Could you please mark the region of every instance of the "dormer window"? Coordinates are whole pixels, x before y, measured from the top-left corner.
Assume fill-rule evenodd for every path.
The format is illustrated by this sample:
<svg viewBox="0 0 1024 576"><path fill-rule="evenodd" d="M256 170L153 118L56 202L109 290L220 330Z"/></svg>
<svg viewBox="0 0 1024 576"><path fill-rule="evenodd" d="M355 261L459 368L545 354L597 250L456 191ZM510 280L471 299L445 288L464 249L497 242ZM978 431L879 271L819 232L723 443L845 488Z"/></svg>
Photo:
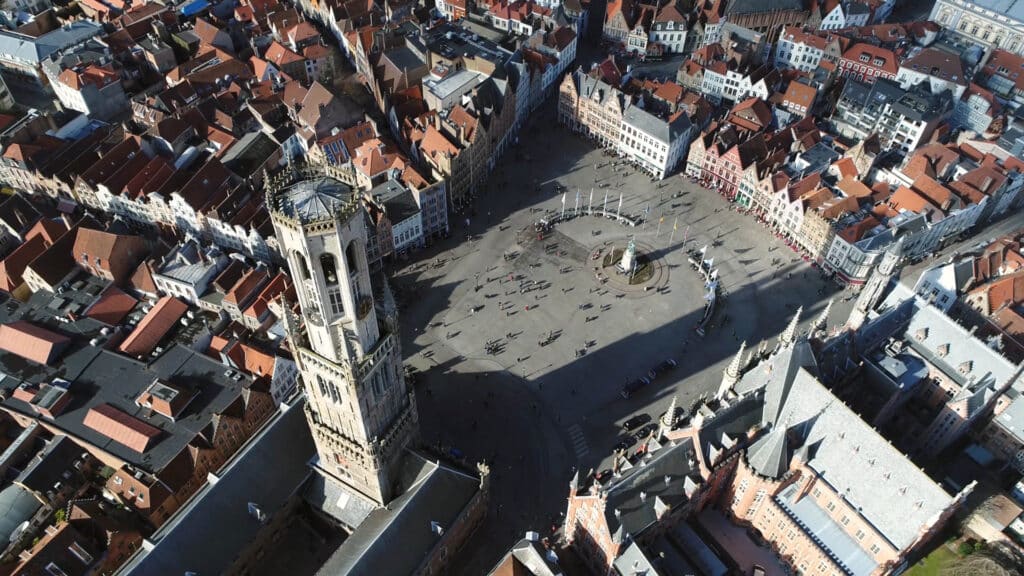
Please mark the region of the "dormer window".
<svg viewBox="0 0 1024 576"><path fill-rule="evenodd" d="M864 53L860 55L859 60L862 62L867 62L870 60L870 56L868 54Z"/></svg>
<svg viewBox="0 0 1024 576"><path fill-rule="evenodd" d="M972 360L968 360L958 365L958 371L961 375L965 375L971 372L972 366Z"/></svg>
<svg viewBox="0 0 1024 576"><path fill-rule="evenodd" d="M936 351L937 355L941 358L947 356L949 351L949 344L947 343L939 346Z"/></svg>
<svg viewBox="0 0 1024 576"><path fill-rule="evenodd" d="M915 336L915 340L922 341L927 338L928 330L927 328L921 328L916 331Z"/></svg>

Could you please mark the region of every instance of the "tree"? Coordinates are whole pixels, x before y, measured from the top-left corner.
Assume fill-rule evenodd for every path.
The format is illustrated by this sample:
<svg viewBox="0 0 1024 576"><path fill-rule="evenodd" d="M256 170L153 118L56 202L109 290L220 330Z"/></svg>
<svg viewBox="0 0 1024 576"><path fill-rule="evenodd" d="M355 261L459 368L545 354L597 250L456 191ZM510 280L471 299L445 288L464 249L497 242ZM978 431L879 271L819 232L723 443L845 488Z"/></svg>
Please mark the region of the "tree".
<svg viewBox="0 0 1024 576"><path fill-rule="evenodd" d="M941 576L1024 576L1024 553L1009 545L1002 543L993 543L980 548L976 548L974 553L955 560L940 570Z"/></svg>
<svg viewBox="0 0 1024 576"><path fill-rule="evenodd" d="M55 521L58 525L62 523L66 520L66 511L63 509L59 509L54 514Z"/></svg>

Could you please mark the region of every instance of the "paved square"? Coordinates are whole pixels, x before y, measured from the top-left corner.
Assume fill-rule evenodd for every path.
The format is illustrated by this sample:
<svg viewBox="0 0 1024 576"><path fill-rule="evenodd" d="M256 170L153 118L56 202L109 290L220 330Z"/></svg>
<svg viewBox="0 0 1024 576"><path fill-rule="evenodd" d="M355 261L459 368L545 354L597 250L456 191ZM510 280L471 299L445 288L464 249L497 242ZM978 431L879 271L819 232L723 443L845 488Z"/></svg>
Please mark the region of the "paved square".
<svg viewBox="0 0 1024 576"><path fill-rule="evenodd" d="M675 395L683 407L718 387L723 369L744 339L752 348L768 338L770 345L801 305L808 322L834 297L833 324L844 321L852 301L751 218L731 210L727 201L677 175L658 184L556 125L549 109L502 161L472 213L456 216L451 238L425 251L393 274L402 302L403 345L407 363L417 369L424 441L451 449L471 460L493 461L493 514L470 546L501 547L528 528L545 531L558 522L572 469L599 469L623 436L621 423L638 412L658 417ZM595 279L594 251L625 247L632 236L643 254L659 262L657 286L664 289L617 291ZM703 281L688 264L686 250L706 245L727 297L705 337L693 331L703 314ZM614 213L621 202L623 214L649 217L646 224L633 227L587 214L557 225L539 241L532 225L543 217L561 213L564 194L566 212L590 209L592 188L594 210L604 205ZM669 357L680 365L627 399L618 396L622 386ZM482 571L490 558L484 549L467 560L466 570Z"/></svg>

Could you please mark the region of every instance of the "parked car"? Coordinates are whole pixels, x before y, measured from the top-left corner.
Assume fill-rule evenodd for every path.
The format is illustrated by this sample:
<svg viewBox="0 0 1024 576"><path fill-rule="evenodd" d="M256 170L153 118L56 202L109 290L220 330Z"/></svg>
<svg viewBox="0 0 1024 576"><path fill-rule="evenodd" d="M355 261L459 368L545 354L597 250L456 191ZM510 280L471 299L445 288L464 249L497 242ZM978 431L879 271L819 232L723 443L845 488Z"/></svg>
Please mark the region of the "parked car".
<svg viewBox="0 0 1024 576"><path fill-rule="evenodd" d="M623 424L623 429L628 432L639 428L652 419L649 414L639 414L627 420Z"/></svg>
<svg viewBox="0 0 1024 576"><path fill-rule="evenodd" d="M765 568L759 565L755 564L752 568L751 576L766 576L766 572Z"/></svg>
<svg viewBox="0 0 1024 576"><path fill-rule="evenodd" d="M676 367L678 363L673 359L670 358L663 361L656 366L653 370L658 374L666 372Z"/></svg>
<svg viewBox="0 0 1024 576"><path fill-rule="evenodd" d="M626 384L620 393L620 396L625 399L629 398L637 391L651 382L649 378L645 376L642 376Z"/></svg>

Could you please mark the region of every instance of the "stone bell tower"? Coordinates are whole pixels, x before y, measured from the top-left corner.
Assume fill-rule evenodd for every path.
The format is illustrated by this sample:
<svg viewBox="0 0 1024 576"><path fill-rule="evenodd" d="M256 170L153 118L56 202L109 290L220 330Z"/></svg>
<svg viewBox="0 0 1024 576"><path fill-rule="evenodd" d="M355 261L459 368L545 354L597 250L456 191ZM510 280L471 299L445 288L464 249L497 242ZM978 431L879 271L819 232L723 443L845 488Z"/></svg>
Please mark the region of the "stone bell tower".
<svg viewBox="0 0 1024 576"><path fill-rule="evenodd" d="M300 308L299 315L285 313L286 327L307 397L306 414L319 455L318 469L382 506L394 497L394 483L404 449L417 434L418 426L414 394L403 378L395 307L385 284L373 290L366 253L368 237L361 205L347 181L353 181L348 174L329 166L309 165L290 167L267 183L267 202L282 255L290 268Z"/></svg>

